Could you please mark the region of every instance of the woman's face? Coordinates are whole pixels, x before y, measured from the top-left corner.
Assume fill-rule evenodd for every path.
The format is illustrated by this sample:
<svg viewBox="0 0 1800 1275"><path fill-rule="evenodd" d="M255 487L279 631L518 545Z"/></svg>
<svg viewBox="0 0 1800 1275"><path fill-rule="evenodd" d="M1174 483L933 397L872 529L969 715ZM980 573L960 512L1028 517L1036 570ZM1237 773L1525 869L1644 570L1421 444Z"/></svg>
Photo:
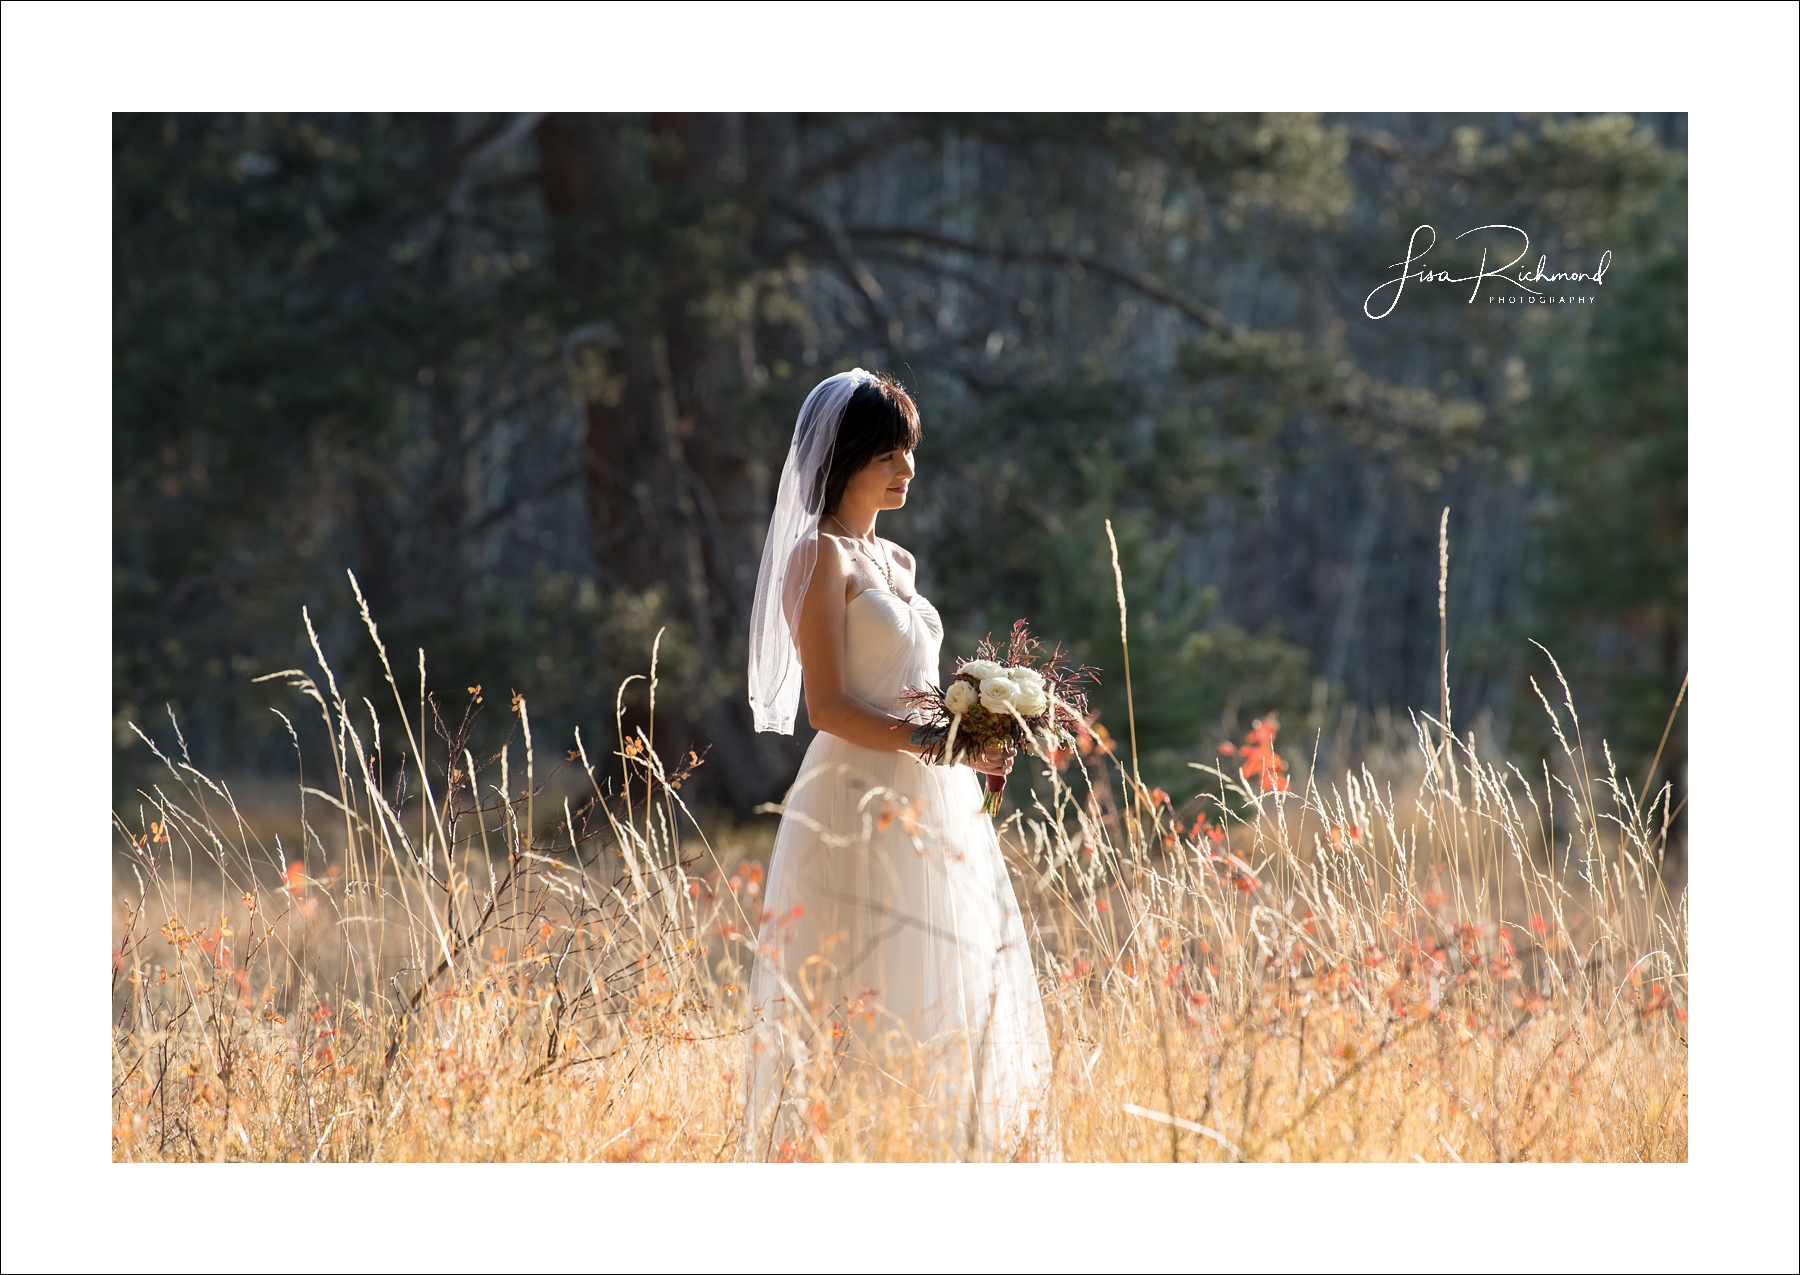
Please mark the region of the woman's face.
<svg viewBox="0 0 1800 1275"><path fill-rule="evenodd" d="M854 475L846 486L843 503L867 510L897 509L904 506L908 488L915 473L912 452L903 448L875 455L865 467Z"/></svg>

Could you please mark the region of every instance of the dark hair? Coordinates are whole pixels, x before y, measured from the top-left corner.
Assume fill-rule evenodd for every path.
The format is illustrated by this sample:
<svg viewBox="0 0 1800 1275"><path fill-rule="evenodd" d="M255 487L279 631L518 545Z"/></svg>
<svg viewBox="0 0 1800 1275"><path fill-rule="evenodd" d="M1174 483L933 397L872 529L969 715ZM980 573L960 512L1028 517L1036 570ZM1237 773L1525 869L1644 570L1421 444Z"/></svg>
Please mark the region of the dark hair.
<svg viewBox="0 0 1800 1275"><path fill-rule="evenodd" d="M846 405L827 468L819 476L823 481L823 513L835 514L851 478L879 455L898 449L910 451L916 448L922 434L917 407L903 387L890 376L878 373L855 390Z"/></svg>

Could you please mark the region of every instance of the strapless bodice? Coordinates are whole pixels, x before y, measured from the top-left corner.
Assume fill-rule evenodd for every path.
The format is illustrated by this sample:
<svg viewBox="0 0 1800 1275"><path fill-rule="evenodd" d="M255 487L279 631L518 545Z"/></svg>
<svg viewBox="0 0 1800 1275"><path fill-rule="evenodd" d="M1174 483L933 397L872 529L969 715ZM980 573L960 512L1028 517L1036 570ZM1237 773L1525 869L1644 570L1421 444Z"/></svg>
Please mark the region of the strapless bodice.
<svg viewBox="0 0 1800 1275"><path fill-rule="evenodd" d="M848 604L846 616L845 690L874 707L897 714L906 707L897 700L902 687L937 685L939 652L943 636L942 621L934 606L921 593L905 599L886 589L870 588L854 596Z"/></svg>

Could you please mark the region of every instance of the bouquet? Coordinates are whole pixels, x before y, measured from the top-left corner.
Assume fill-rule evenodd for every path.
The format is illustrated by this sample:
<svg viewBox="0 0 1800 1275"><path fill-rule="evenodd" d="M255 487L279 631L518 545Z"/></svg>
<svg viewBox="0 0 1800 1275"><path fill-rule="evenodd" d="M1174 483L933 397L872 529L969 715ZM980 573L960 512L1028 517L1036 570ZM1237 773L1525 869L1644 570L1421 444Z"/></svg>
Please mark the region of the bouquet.
<svg viewBox="0 0 1800 1275"><path fill-rule="evenodd" d="M1010 744L1048 761L1053 753L1073 751L1088 708L1083 685L1099 678L1090 666L1073 666L1062 654L1060 646L1043 657L1023 618L1015 622L1004 658L989 638L981 641L973 659L962 661L948 687L908 687L900 698L921 712L922 722L912 733L912 742L924 745L920 756L934 764L956 764L976 757L995 744ZM1004 775L987 774L982 811L997 814L1005 784Z"/></svg>

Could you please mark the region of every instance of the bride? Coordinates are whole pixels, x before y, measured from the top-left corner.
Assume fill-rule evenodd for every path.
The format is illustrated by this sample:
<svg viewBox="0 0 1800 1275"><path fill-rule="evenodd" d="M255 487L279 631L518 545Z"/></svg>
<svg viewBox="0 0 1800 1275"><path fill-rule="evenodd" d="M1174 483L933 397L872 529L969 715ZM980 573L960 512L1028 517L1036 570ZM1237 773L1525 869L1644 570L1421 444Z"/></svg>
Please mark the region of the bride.
<svg viewBox="0 0 1800 1275"><path fill-rule="evenodd" d="M1003 774L1013 765L1010 751L986 754L973 766L931 766L921 759L900 693L908 685L937 684L942 620L917 587L912 555L874 533L880 511L904 506L920 430L916 406L895 380L855 368L818 384L801 408L764 549L750 634L749 693L757 729L791 733L802 688L815 735L787 799L775 842L752 977L744 1155L758 1159L810 1157L829 1144L857 1158L1044 1158L1057 1154L1046 1109L1050 1062L1044 1016L1020 914L974 769Z"/></svg>

